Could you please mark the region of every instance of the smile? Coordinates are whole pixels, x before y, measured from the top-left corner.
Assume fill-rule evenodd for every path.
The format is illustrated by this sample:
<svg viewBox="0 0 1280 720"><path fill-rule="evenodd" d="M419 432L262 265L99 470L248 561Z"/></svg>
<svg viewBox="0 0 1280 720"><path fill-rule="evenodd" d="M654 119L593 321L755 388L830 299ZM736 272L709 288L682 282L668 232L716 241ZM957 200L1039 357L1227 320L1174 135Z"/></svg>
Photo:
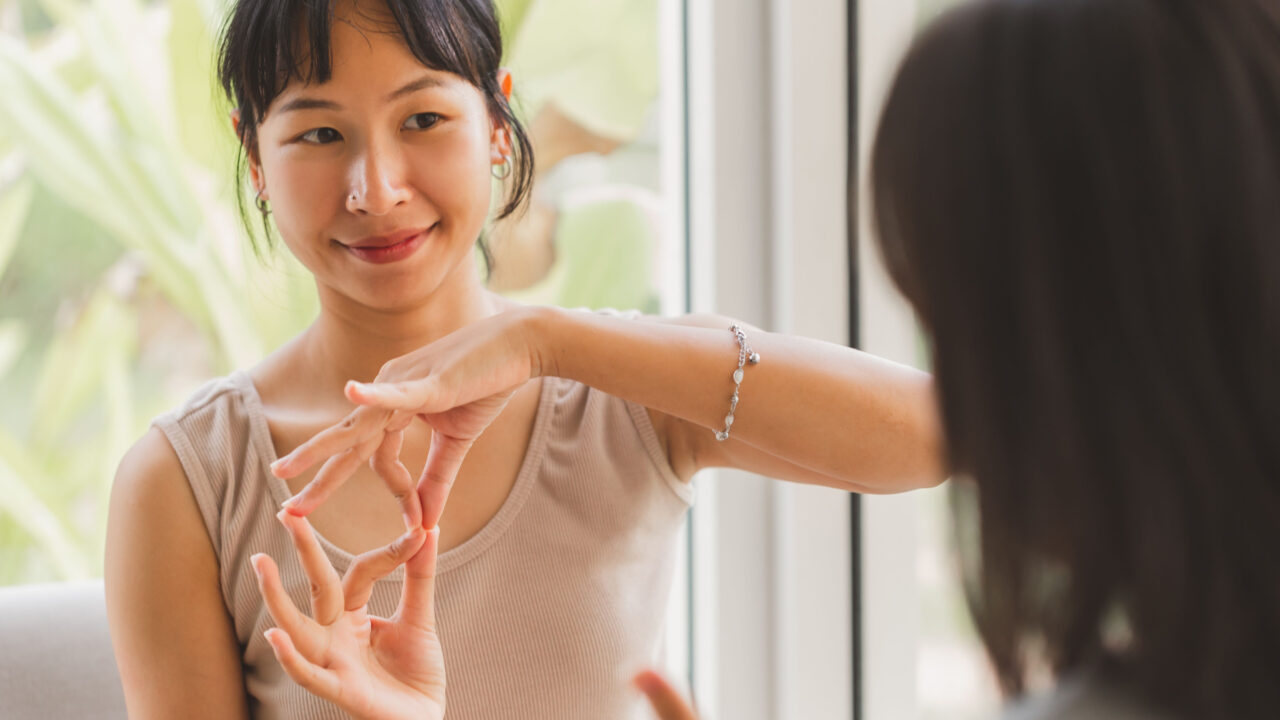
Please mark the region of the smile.
<svg viewBox="0 0 1280 720"><path fill-rule="evenodd" d="M385 236L377 236L363 239L356 244L349 245L339 242L340 245L357 258L363 261L375 264L384 264L393 263L409 257L421 247L439 223L426 228L403 231Z"/></svg>

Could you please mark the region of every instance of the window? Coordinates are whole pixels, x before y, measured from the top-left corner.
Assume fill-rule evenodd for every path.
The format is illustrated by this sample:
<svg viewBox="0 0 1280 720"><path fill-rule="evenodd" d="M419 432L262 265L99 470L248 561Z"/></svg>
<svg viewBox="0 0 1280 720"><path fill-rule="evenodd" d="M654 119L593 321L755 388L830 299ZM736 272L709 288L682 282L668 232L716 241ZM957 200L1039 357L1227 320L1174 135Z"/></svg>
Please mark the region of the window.
<svg viewBox="0 0 1280 720"><path fill-rule="evenodd" d="M771 329L848 343L846 221L847 13L845 0L818 0L802 3L755 0L688 2L692 309L722 312ZM733 471L699 476L698 501L693 513L693 679L699 705L707 718L841 720L852 717L853 695L850 518L848 494L832 490L791 485Z"/></svg>
<svg viewBox="0 0 1280 720"><path fill-rule="evenodd" d="M989 718L1000 699L983 650L973 631L961 591L948 501L949 486L895 496L861 498L862 618L862 720ZM860 156L865 163L859 178L865 178L865 165L882 102L897 63L915 31L954 0L857 0L859 19ZM912 365L924 366L919 330L908 307L892 287L870 245L869 219L864 212L859 230L860 346L870 352Z"/></svg>

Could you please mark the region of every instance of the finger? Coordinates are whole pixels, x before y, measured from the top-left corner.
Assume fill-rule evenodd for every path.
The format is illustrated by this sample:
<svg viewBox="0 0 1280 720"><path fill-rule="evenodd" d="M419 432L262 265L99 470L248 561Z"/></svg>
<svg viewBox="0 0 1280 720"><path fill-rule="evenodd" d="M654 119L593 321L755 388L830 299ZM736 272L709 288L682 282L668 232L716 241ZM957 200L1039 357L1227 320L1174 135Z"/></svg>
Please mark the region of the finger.
<svg viewBox="0 0 1280 720"><path fill-rule="evenodd" d="M283 503L283 507L292 514L305 517L321 505L364 463L373 455L381 441L383 436L379 434L330 458L321 468L316 475L303 489Z"/></svg>
<svg viewBox="0 0 1280 720"><path fill-rule="evenodd" d="M318 624L326 626L335 622L343 610L342 592L339 577L326 555L307 520L282 510L277 516L288 531L310 582L313 617Z"/></svg>
<svg viewBox="0 0 1280 720"><path fill-rule="evenodd" d="M399 459L405 433L401 430L394 432L387 432L370 461L370 465L377 475L383 480L394 497L400 503L406 528L421 527L422 512L421 504L414 487L412 475Z"/></svg>
<svg viewBox="0 0 1280 720"><path fill-rule="evenodd" d="M645 694L658 717L662 720L697 720L695 712L692 708L662 675L652 670L645 670L633 678L633 684Z"/></svg>
<svg viewBox="0 0 1280 720"><path fill-rule="evenodd" d="M416 413L397 410L392 412L391 419L387 421L384 432L395 432L403 430L411 424L416 417Z"/></svg>
<svg viewBox="0 0 1280 720"><path fill-rule="evenodd" d="M450 408L440 406L442 400L438 382L432 377L393 383L384 382L364 383L349 381L345 388L345 396L352 402L358 405L381 408L385 410L399 410L413 413L428 412L439 412Z"/></svg>
<svg viewBox="0 0 1280 720"><path fill-rule="evenodd" d="M258 581L258 585L270 615L277 626L296 639L300 651L307 657L319 660L324 649L324 642L320 627L298 609L285 590L280 578L278 569L273 559L262 552L251 557L251 563Z"/></svg>
<svg viewBox="0 0 1280 720"><path fill-rule="evenodd" d="M434 585L436 572L439 529L434 527L424 532L424 540L420 548L406 563L406 571L400 606L396 614L396 621L424 631L435 631L434 602Z"/></svg>
<svg viewBox="0 0 1280 720"><path fill-rule="evenodd" d="M299 685L316 696L332 701L337 701L341 687L341 683L336 673L312 663L300 654L289 634L278 628L273 628L266 631L264 635L271 647L278 661L288 675Z"/></svg>
<svg viewBox="0 0 1280 720"><path fill-rule="evenodd" d="M422 526L426 528L435 527L441 517L454 481L463 462L474 441L466 441L450 437L438 432L434 432L424 469L418 483L418 489L422 510Z"/></svg>
<svg viewBox="0 0 1280 720"><path fill-rule="evenodd" d="M340 422L320 432L271 465L272 473L283 479L295 477L320 461L361 444L380 434L389 416L386 411L362 407L356 409Z"/></svg>
<svg viewBox="0 0 1280 720"><path fill-rule="evenodd" d="M387 546L366 552L356 557L343 579L343 592L345 599L345 609L350 612L362 608L367 604L375 582L409 560L421 548L427 533L420 526L416 526Z"/></svg>

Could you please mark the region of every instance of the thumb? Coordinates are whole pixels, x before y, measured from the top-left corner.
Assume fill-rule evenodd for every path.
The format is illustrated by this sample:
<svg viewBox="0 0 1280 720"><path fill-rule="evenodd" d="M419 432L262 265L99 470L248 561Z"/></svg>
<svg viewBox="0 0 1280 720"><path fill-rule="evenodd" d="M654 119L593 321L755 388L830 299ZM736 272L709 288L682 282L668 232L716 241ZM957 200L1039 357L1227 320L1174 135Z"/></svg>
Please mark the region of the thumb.
<svg viewBox="0 0 1280 720"><path fill-rule="evenodd" d="M355 404L411 412L440 412L451 408L441 407L437 383L433 377L399 382L381 382L363 383L352 380L348 381L344 389L344 393L349 401Z"/></svg>

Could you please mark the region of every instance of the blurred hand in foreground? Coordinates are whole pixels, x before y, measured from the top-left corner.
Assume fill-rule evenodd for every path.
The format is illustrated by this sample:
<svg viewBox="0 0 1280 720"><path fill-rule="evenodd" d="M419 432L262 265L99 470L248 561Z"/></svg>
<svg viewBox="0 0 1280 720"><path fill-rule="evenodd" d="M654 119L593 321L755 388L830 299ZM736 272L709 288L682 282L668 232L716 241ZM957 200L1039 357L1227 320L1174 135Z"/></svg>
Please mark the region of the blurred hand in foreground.
<svg viewBox="0 0 1280 720"><path fill-rule="evenodd" d="M646 695L657 716L661 720L697 720L697 716L694 710L664 676L652 670L646 670L635 676L632 683Z"/></svg>

